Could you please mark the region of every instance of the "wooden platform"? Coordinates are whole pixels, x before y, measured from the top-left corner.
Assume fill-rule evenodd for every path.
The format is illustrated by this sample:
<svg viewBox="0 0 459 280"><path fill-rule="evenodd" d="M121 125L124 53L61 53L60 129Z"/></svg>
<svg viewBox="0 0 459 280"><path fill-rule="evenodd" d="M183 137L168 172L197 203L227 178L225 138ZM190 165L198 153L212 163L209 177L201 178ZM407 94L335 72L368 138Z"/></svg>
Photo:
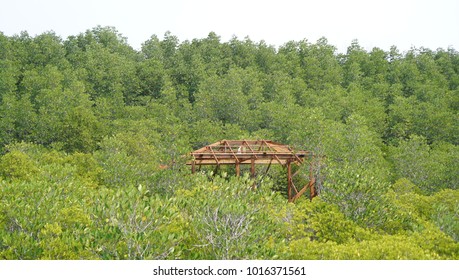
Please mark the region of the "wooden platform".
<svg viewBox="0 0 459 280"><path fill-rule="evenodd" d="M291 164L301 165L305 159L313 156L311 152L307 151L301 151L295 152L288 146L268 140L223 140L203 147L190 153L193 159L186 164L191 165L192 173L196 172L196 166L207 165L235 165L236 171L236 176L240 176L240 164L251 164L251 175L254 176L255 170L255 165L264 165L279 164L287 168L288 186L288 193L289 201L295 201L309 188L311 197L315 196L314 183L314 178L310 169L310 180L308 184L298 191L293 182L293 178L296 174L292 175L291 168Z"/></svg>

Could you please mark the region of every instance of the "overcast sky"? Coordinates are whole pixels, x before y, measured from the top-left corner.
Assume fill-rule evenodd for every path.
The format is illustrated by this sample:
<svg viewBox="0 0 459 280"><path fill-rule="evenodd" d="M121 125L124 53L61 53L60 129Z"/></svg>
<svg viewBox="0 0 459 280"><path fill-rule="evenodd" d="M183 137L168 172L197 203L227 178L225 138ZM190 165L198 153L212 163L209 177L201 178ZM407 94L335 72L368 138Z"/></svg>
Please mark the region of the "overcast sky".
<svg viewBox="0 0 459 280"><path fill-rule="evenodd" d="M432 49L452 47L459 51L459 0L283 0L234 0L228 1L194 0L190 1L180 0L131 0L127 1L109 0L0 0L0 31L9 36L25 31L33 36L51 30L64 39L71 35L76 35L97 26L113 26L128 39L129 44L137 49L155 33L161 39L167 30L177 36L180 41L204 38L213 30L224 41L228 41L233 35L241 39L247 36L254 41L264 40L268 44L278 47L289 41L306 39L313 44L321 37L327 38L330 44L338 47L339 52L345 52L353 39L357 39L362 46L369 50L376 46L387 51L393 45L403 52L413 47L424 47Z"/></svg>

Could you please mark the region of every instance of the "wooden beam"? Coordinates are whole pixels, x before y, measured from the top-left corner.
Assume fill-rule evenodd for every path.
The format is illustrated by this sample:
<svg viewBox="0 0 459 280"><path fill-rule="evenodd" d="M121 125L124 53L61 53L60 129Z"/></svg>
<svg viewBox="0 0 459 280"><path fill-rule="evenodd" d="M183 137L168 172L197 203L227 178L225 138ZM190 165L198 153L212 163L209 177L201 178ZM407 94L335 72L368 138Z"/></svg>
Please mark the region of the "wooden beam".
<svg viewBox="0 0 459 280"><path fill-rule="evenodd" d="M288 160L287 165L287 170L288 186L288 201L291 202L292 202L292 181L291 164Z"/></svg>
<svg viewBox="0 0 459 280"><path fill-rule="evenodd" d="M217 164L217 167L219 165L219 161L218 158L215 153L210 146L210 149L215 160Z"/></svg>
<svg viewBox="0 0 459 280"><path fill-rule="evenodd" d="M283 152L263 151L256 151L252 152L247 152L243 154L237 154L240 156L252 157L253 156L257 157L262 156L267 157L274 156L291 158L292 160L296 160L303 161L299 158L306 156L303 154L298 154L287 152ZM230 157L234 154L228 152L220 151L212 149L211 151L195 152L191 153L192 156L199 157L211 157L215 156L222 157Z"/></svg>
<svg viewBox="0 0 459 280"><path fill-rule="evenodd" d="M309 189L311 198L316 196L315 187L315 181L313 177L311 163L309 163L310 171L309 177L310 181L308 185L299 190L295 187L293 178L299 174L300 170L295 171L292 175L292 164L300 165L304 163L306 157L311 157L312 153L308 151L300 151L295 153L289 146L267 140L223 140L198 149L191 153L192 160L187 162L186 165L191 165L192 173L196 172L197 165L200 169L202 165L215 165L217 171L220 165L235 165L236 171L236 176L241 176L241 164L250 164L251 177L254 178L256 171L256 164L268 165L266 173L272 164L279 164L287 168L288 190L288 199L291 202L299 198L305 191Z"/></svg>
<svg viewBox="0 0 459 280"><path fill-rule="evenodd" d="M251 154L255 156L256 159L257 157L256 152L254 151L246 140L244 140L243 143L244 145L245 143L251 152Z"/></svg>
<svg viewBox="0 0 459 280"><path fill-rule="evenodd" d="M314 184L315 186L315 179L313 179L307 184L293 197L291 201L294 202L300 197L308 190L310 191L310 200L312 200L312 198L316 196L315 191Z"/></svg>

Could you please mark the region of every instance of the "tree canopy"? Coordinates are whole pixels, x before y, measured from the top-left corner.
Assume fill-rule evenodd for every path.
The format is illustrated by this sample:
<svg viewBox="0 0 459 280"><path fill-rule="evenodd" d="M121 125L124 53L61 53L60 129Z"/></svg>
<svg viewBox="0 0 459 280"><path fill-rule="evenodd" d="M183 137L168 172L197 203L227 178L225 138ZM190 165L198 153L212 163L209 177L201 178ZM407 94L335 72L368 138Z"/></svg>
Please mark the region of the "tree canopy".
<svg viewBox="0 0 459 280"><path fill-rule="evenodd" d="M400 52L395 45L388 50L375 48L368 52L354 40L345 53L340 53L323 37L316 42L290 41L277 48L262 42L234 37L226 43L213 31L205 38L182 42L169 31L161 38L153 34L137 51L127 44L127 39L114 28L99 26L64 40L52 31L31 37L27 32L12 36L0 35L0 259L459 259L459 53L452 48L432 50L419 47ZM306 197L293 204L287 203L285 171L273 166L267 173L257 168L257 177L243 176L236 178L233 168L205 169L192 176L185 164L187 152L222 139L267 139L287 144L298 150L310 150L318 156L310 162L321 194L310 202ZM308 177L308 171L299 169L299 174Z"/></svg>

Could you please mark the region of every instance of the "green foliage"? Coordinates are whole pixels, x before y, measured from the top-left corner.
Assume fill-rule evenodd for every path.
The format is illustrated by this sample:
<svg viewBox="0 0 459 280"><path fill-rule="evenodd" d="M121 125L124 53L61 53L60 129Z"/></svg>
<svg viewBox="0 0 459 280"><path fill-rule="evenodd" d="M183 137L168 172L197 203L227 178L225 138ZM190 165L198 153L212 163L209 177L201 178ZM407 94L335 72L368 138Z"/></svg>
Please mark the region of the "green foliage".
<svg viewBox="0 0 459 280"><path fill-rule="evenodd" d="M459 230L458 228L459 222L457 214L457 207L459 199L457 190L453 190L447 189L448 190L443 190L433 195L427 196L422 195L410 192L398 196L396 203L403 207L406 213L421 219L431 222L437 226L436 230L440 230L449 236L457 242Z"/></svg>
<svg viewBox="0 0 459 280"><path fill-rule="evenodd" d="M135 185L148 183L149 177L159 168L154 163L154 148L149 144L147 139L135 134L121 133L113 137L104 138L100 145L101 148L95 155L103 171L101 175L105 184L112 187L122 188Z"/></svg>
<svg viewBox="0 0 459 280"><path fill-rule="evenodd" d="M6 179L10 179L27 180L36 172L37 174L38 168L35 162L26 154L20 151L15 150L3 155L0 159L0 176Z"/></svg>
<svg viewBox="0 0 459 280"><path fill-rule="evenodd" d="M354 222L346 218L336 205L331 204L324 202L320 197L310 202L303 200L294 205L290 205L286 216L286 224L289 231L290 239L294 240L305 239L318 242L334 242L338 244L346 243L352 240L363 240L370 234L360 227Z"/></svg>
<svg viewBox="0 0 459 280"><path fill-rule="evenodd" d="M389 149L391 159L395 167L395 173L397 177L407 178L420 188L423 192L429 194L445 188L457 189L459 179L457 174L459 155L457 146L445 143L437 143L434 145L428 145L425 138L414 135L410 139L400 142L398 146Z"/></svg>
<svg viewBox="0 0 459 280"><path fill-rule="evenodd" d="M246 38L242 40L235 37L225 43L213 31L205 38L182 42L168 31L161 39L154 34L137 52L114 27L97 27L64 39L51 32L32 37L26 32L10 37L0 33L0 259L459 259L459 185L459 53L453 49L434 51L422 48L401 52L394 46L387 51L377 48L367 51L354 40L343 55L323 37L313 44L305 40L288 42L278 48ZM267 174L249 178L247 174L235 179L232 166L202 168L193 176L185 164L188 152L222 139L269 139L290 145L296 150L311 150L315 156L309 159L319 196L310 201L303 197L294 204L285 203L286 173L284 167L273 165ZM308 181L309 165L294 168L298 187Z"/></svg>
<svg viewBox="0 0 459 280"><path fill-rule="evenodd" d="M342 213L348 218L354 221L360 226L380 232L395 233L404 230L409 230L411 227L411 222L409 217L388 200L386 193L389 186L382 183L374 177L362 170L358 173L345 165L339 169L333 169L338 171L329 173L322 194L324 200L338 206Z"/></svg>
<svg viewBox="0 0 459 280"><path fill-rule="evenodd" d="M3 145L7 145L16 141L31 141L31 136L35 128L37 120L37 115L34 110L33 105L30 99L30 95L25 94L20 97L18 97L13 93L3 95L0 111L2 113L0 117L0 140Z"/></svg>
<svg viewBox="0 0 459 280"><path fill-rule="evenodd" d="M291 254L290 258L297 259L319 259L326 260L330 259L345 260L403 260L401 259L410 260L421 259L426 260L439 258L438 256L420 248L416 242L405 236L383 236L376 240L371 240L359 242L354 242L344 245L339 245L333 242L320 243L316 243L306 240L293 241L291 245Z"/></svg>
<svg viewBox="0 0 459 280"><path fill-rule="evenodd" d="M283 199L270 190L269 182L262 184L255 192L253 188L254 182L246 176L239 178L232 177L227 179L224 173L222 177L215 177L210 183L203 177L198 177L198 182L193 188L178 192L177 197L180 208L185 210L184 214L196 239L187 258L233 259L248 258L262 259L267 258L276 258L276 242L281 238L275 232L281 224L280 220L271 218L274 213L270 208L282 203Z"/></svg>
<svg viewBox="0 0 459 280"><path fill-rule="evenodd" d="M200 91L196 94L196 106L201 118L207 118L216 121L221 121L224 123L240 123L249 126L251 123L244 122L252 117L251 112L257 108L261 97L261 86L257 77L257 73L249 69L231 68L223 79L217 75L211 76L201 83Z"/></svg>
<svg viewBox="0 0 459 280"><path fill-rule="evenodd" d="M136 187L130 187L114 190L104 190L98 193L96 200L101 202L91 207L95 215L94 228L90 233L95 241L92 245L95 252L103 259L167 259L181 256L174 249L187 240L188 234L182 231L186 228L178 210L170 199L163 199L151 194L143 185Z"/></svg>

